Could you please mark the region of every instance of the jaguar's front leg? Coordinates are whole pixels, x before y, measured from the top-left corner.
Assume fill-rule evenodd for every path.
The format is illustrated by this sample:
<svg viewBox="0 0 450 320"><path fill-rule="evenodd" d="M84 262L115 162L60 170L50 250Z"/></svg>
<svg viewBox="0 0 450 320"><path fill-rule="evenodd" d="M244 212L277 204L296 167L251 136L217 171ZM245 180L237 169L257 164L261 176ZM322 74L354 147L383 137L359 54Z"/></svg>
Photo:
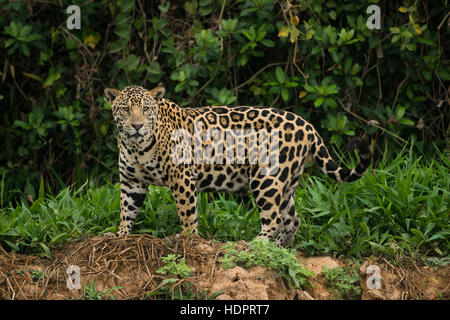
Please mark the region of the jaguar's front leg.
<svg viewBox="0 0 450 320"><path fill-rule="evenodd" d="M132 227L142 205L146 196L147 188L145 184L139 181L135 178L129 177L126 172L124 175L121 171L120 176L120 224L116 236L121 236L126 235L131 233Z"/></svg>

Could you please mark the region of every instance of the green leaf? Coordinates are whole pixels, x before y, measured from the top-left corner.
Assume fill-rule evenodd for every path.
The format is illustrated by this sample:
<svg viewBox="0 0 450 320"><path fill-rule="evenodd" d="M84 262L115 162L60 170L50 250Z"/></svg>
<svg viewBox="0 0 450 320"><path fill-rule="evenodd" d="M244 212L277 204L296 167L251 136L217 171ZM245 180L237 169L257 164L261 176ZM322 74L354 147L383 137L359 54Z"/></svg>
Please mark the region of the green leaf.
<svg viewBox="0 0 450 320"><path fill-rule="evenodd" d="M402 119L401 120L400 118L399 123L406 125L410 125L411 126L415 125L415 122L413 120L405 118Z"/></svg>
<svg viewBox="0 0 450 320"><path fill-rule="evenodd" d="M316 99L314 103L314 106L317 107L321 106L323 104L324 100L324 98L322 97L320 97Z"/></svg>
<svg viewBox="0 0 450 320"><path fill-rule="evenodd" d="M40 243L40 245L42 248L44 252L44 255L49 258L51 259L52 257L51 251L50 250L46 244L42 243Z"/></svg>
<svg viewBox="0 0 450 320"><path fill-rule="evenodd" d="M337 104L335 100L331 98L327 98L326 97L325 102L327 106L335 109L336 107L337 109Z"/></svg>
<svg viewBox="0 0 450 320"><path fill-rule="evenodd" d="M21 43L21 49L23 54L27 57L30 55L30 51L28 47L25 43Z"/></svg>
<svg viewBox="0 0 450 320"><path fill-rule="evenodd" d="M242 30L242 33L246 36L248 40L253 41L257 40L256 39L256 32L253 26L249 28L251 29L246 29Z"/></svg>
<svg viewBox="0 0 450 320"><path fill-rule="evenodd" d="M283 84L285 81L285 76L284 72L281 68L281 67L278 66L275 71L276 76L277 80L280 84Z"/></svg>
<svg viewBox="0 0 450 320"><path fill-rule="evenodd" d="M283 101L287 102L289 98L289 93L288 89L283 87L281 90L281 96L283 100Z"/></svg>
<svg viewBox="0 0 450 320"><path fill-rule="evenodd" d="M311 55L314 55L320 52L321 52L322 48L319 46L314 46L311 51Z"/></svg>
<svg viewBox="0 0 450 320"><path fill-rule="evenodd" d="M420 230L413 228L411 228L410 231L412 233L416 236L421 240L425 239L424 238L424 235L423 234Z"/></svg>
<svg viewBox="0 0 450 320"><path fill-rule="evenodd" d="M11 38L9 40L8 38L5 42L5 48L7 48L15 42L18 40Z"/></svg>
<svg viewBox="0 0 450 320"><path fill-rule="evenodd" d="M450 70L447 68L442 67L438 72L439 75L442 80L446 81L450 81Z"/></svg>
<svg viewBox="0 0 450 320"><path fill-rule="evenodd" d="M369 47L373 49L374 48L378 45L379 41L379 38L377 37L370 37L368 38L369 46Z"/></svg>
<svg viewBox="0 0 450 320"><path fill-rule="evenodd" d="M127 20L124 22L119 24L118 22L117 24L113 34L115 34L121 38L127 39L129 38L130 30L130 25L128 24L128 20Z"/></svg>
<svg viewBox="0 0 450 320"><path fill-rule="evenodd" d="M61 75L61 73L57 71L54 67L51 67L48 75L46 80L45 80L44 84L46 87L50 87L54 84L56 80L60 79Z"/></svg>
<svg viewBox="0 0 450 320"><path fill-rule="evenodd" d="M124 13L128 13L133 9L135 5L134 0L129 0L125 1L122 1L121 10ZM169 4L170 6L170 3Z"/></svg>
<svg viewBox="0 0 450 320"><path fill-rule="evenodd" d="M428 70L423 69L422 72L423 77L428 81L431 81L432 77L431 72Z"/></svg>
<svg viewBox="0 0 450 320"><path fill-rule="evenodd" d="M164 6L162 4L158 6L158 9L165 13L167 13L169 11L171 3L169 2L171 1L167 1Z"/></svg>
<svg viewBox="0 0 450 320"><path fill-rule="evenodd" d="M398 35L394 35L391 40L391 43L394 43L398 41L401 37L401 36L397 34Z"/></svg>
<svg viewBox="0 0 450 320"><path fill-rule="evenodd" d="M41 179L39 189L39 199L43 199L44 197L44 185L43 176L41 176Z"/></svg>
<svg viewBox="0 0 450 320"><path fill-rule="evenodd" d="M366 241L371 245L372 249L373 249L384 252L385 250L385 248L381 245L375 242L370 241Z"/></svg>
<svg viewBox="0 0 450 320"><path fill-rule="evenodd" d="M13 250L18 251L20 250L19 246L14 243L11 242L5 239L4 241L3 239L4 242L10 246Z"/></svg>
<svg viewBox="0 0 450 320"><path fill-rule="evenodd" d="M193 1L186 1L185 4L185 9L188 14L193 15L196 13L198 6L198 2L195 0L191 0Z"/></svg>
<svg viewBox="0 0 450 320"><path fill-rule="evenodd" d="M336 20L336 11L332 10L328 12L328 14L332 20Z"/></svg>
<svg viewBox="0 0 450 320"><path fill-rule="evenodd" d="M406 109L407 108L399 105L397 109L396 116L397 120L398 120L402 119L405 113Z"/></svg>
<svg viewBox="0 0 450 320"><path fill-rule="evenodd" d="M213 10L213 7L211 6L207 6L205 7L200 7L199 12L201 16L206 16L210 14Z"/></svg>
<svg viewBox="0 0 450 320"><path fill-rule="evenodd" d="M126 46L128 42L126 39L120 39L120 40L113 42L111 45L109 53L115 53L120 51L124 49Z"/></svg>
<svg viewBox="0 0 450 320"><path fill-rule="evenodd" d="M267 47L273 47L275 46L275 42L269 39L263 39L262 38L261 43Z"/></svg>
<svg viewBox="0 0 450 320"><path fill-rule="evenodd" d="M311 85L305 84L304 87L305 90L311 93L315 93L317 92L316 88L312 87Z"/></svg>
<svg viewBox="0 0 450 320"><path fill-rule="evenodd" d="M360 224L360 226L364 232L365 232L368 237L370 237L370 231L367 225L364 221L361 221Z"/></svg>

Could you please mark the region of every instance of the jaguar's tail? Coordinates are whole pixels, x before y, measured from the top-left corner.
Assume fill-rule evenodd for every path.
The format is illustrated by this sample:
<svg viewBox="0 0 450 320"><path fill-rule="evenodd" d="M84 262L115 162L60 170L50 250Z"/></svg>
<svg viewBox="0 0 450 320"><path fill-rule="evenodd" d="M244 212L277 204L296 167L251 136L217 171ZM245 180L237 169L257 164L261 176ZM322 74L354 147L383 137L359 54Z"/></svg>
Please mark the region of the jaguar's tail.
<svg viewBox="0 0 450 320"><path fill-rule="evenodd" d="M316 162L321 168L323 173L337 181L344 182L351 182L360 179L367 171L370 165L371 159L371 149L369 144L364 138L355 138L350 141L347 148L350 152L356 148L359 154L360 160L359 164L353 169L349 169L340 165L330 157L329 153L322 140L317 135L317 139L313 145L311 151Z"/></svg>

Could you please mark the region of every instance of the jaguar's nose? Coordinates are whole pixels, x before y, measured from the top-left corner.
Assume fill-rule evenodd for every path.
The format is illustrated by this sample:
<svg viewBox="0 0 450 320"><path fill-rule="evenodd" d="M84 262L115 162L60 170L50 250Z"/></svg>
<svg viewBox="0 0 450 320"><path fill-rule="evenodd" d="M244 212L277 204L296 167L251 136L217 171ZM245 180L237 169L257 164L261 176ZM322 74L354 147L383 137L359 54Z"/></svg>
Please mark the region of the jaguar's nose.
<svg viewBox="0 0 450 320"><path fill-rule="evenodd" d="M135 131L139 131L139 129L143 127L143 123L135 123L131 125L137 130Z"/></svg>

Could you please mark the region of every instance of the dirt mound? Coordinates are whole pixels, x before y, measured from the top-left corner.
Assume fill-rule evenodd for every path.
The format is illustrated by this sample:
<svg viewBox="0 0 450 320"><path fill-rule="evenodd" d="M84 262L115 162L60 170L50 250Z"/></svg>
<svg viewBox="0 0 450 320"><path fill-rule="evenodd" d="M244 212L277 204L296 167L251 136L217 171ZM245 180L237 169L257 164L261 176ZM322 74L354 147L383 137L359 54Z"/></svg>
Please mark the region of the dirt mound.
<svg viewBox="0 0 450 320"><path fill-rule="evenodd" d="M160 259L170 254L178 254L184 256L187 266L193 266L194 274L191 283L195 283L198 278L208 276L211 272L223 245L198 238L177 237L162 239L155 238L148 235L131 235L124 238L118 238L96 237L71 243L58 250L53 251L53 259L43 259L32 256L4 252L0 253L0 297L6 299L62 299L90 297L95 293L99 294L107 292L106 298L113 296L119 299L136 299L157 297L161 290L163 281L167 278L163 275L155 272L165 264ZM76 286L74 274L79 267L79 285ZM194 287L195 294L200 296L202 288ZM91 292L86 292L86 288L92 288ZM176 283L171 286L177 287ZM72 278L68 279L71 274Z"/></svg>
<svg viewBox="0 0 450 320"><path fill-rule="evenodd" d="M53 259L49 259L26 255L6 252L0 248L0 299L49 299L112 298L124 299L181 298L188 293L190 298L204 299L214 295L221 299L289 299L289 290L277 273L260 267L247 270L237 267L225 271L216 260L223 254L223 243L218 243L199 238L175 237L160 239L145 235L131 235L121 239L97 237L71 243L60 249L53 251ZM166 281L170 276L160 274L155 272L166 264L160 259L170 254L176 254L184 257L186 265L192 269L192 276L185 279L178 279ZM74 275L77 271L80 275L78 289L74 289L76 285ZM182 287L183 282L190 285Z"/></svg>
<svg viewBox="0 0 450 320"><path fill-rule="evenodd" d="M440 299L450 300L450 265L441 268L426 266L419 267L412 262L407 263L401 267L395 267L385 259L382 264L368 261L361 265L360 269L362 294L362 299L369 300L396 300L419 299L427 300ZM371 277L376 277L379 272L379 283L374 282L369 279Z"/></svg>
<svg viewBox="0 0 450 320"><path fill-rule="evenodd" d="M310 279L311 286L305 291L293 290L277 271L261 267L244 268L234 267L226 270L222 268L219 259L224 255L224 244L199 238L176 236L163 239L154 238L148 235L131 235L124 238L95 237L70 243L60 249L52 251L53 259L6 252L0 246L0 299L181 299L185 298L198 299L214 298L219 299L336 299L328 290L321 272L323 266L330 268L346 264L326 257L297 258L308 268L316 272L316 277ZM366 262L360 267L362 299L449 299L449 266L436 270L429 267L401 268L394 268L387 262L378 264ZM174 254L184 258L185 264L189 269L190 275L184 278L156 272L167 264L162 260L170 254ZM371 279L373 268L377 268L382 278L374 290ZM246 247L244 242L239 244Z"/></svg>

